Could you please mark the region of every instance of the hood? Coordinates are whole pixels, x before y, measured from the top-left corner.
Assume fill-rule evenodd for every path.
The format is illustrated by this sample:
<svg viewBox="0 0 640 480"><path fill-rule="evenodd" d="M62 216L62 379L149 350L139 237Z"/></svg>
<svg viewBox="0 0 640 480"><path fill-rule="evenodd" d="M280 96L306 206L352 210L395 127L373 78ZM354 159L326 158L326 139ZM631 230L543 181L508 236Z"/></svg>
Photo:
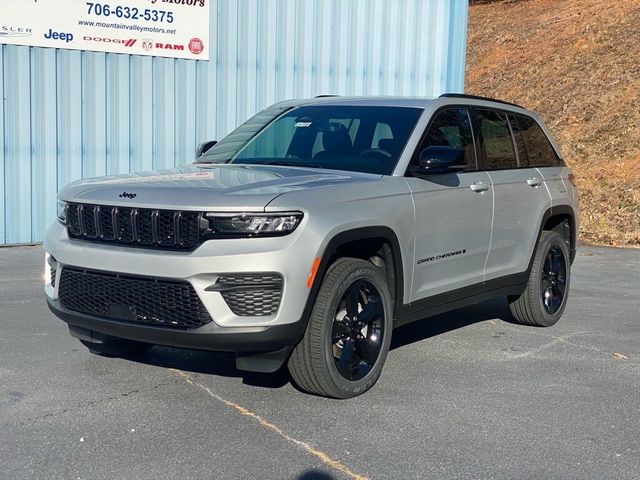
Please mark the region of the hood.
<svg viewBox="0 0 640 480"><path fill-rule="evenodd" d="M199 164L177 168L157 170L135 174L118 175L81 180L68 185L59 195L62 200L74 202L147 208L197 210L205 208L219 211L248 210L262 210L274 199L285 192L319 188L347 183L376 181L382 176L362 173L310 168L256 165Z"/></svg>

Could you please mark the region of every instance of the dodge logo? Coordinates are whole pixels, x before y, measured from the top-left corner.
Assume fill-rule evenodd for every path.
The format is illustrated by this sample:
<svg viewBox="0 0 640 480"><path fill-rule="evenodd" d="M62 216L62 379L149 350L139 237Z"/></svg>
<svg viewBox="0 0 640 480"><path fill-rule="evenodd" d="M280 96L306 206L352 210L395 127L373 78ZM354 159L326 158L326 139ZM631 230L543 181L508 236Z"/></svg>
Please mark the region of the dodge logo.
<svg viewBox="0 0 640 480"><path fill-rule="evenodd" d="M128 193L126 191L119 195L120 198L134 199L137 195L138 194L132 193Z"/></svg>

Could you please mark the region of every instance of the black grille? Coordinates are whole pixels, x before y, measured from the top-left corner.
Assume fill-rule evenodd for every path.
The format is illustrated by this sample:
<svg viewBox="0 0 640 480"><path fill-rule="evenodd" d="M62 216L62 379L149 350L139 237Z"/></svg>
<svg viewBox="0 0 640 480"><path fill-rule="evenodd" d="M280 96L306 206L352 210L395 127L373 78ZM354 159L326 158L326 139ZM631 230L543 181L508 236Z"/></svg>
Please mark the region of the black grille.
<svg viewBox="0 0 640 480"><path fill-rule="evenodd" d="M274 315L277 311L281 301L283 281L281 276L276 273L246 273L248 274L221 275L212 289L220 291L225 301L233 313L238 316L267 316Z"/></svg>
<svg viewBox="0 0 640 480"><path fill-rule="evenodd" d="M112 241L115 239L114 220L114 213L111 208L103 208L101 207L99 212L100 216L99 222L101 229L101 239L108 241Z"/></svg>
<svg viewBox="0 0 640 480"><path fill-rule="evenodd" d="M181 281L170 281L147 277L135 277L119 274L93 271L70 267L63 267L61 275L59 289L59 296L62 306L70 310L107 318L174 328L188 329L200 327L213 321L190 283Z"/></svg>
<svg viewBox="0 0 640 480"><path fill-rule="evenodd" d="M107 206L71 203L67 207L66 217L67 221L67 229L70 237L96 242L172 250L192 250L201 243L200 232L200 225L202 221L202 214L198 212L164 210Z"/></svg>
<svg viewBox="0 0 640 480"><path fill-rule="evenodd" d="M96 211L97 207L90 205L80 205L80 228L86 237L90 239L97 238L97 232Z"/></svg>
<svg viewBox="0 0 640 480"><path fill-rule="evenodd" d="M116 240L123 243L132 243L134 240L133 231L132 210L131 208L123 208L121 207L114 209L117 227L116 228L117 235Z"/></svg>

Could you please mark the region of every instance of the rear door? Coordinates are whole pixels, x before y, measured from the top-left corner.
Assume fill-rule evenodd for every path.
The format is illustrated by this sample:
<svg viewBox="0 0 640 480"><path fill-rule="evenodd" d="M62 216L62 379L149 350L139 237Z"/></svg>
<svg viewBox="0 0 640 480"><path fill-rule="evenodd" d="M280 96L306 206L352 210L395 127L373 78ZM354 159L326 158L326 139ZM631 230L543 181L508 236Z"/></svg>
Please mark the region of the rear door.
<svg viewBox="0 0 640 480"><path fill-rule="evenodd" d="M488 174L478 170L472 127L467 109L458 107L441 110L435 114L412 161L417 163L420 152L427 147L436 145L453 147L464 151L465 170L458 173L434 174L406 178L411 190L415 208L415 247L412 301L473 285L481 288L485 263L487 258L491 234L493 195Z"/></svg>
<svg viewBox="0 0 640 480"><path fill-rule="evenodd" d="M522 115L517 115L517 121L528 158L529 165L536 168L540 176L543 178L551 196L554 204L562 199L565 204L569 195L568 187L565 183L568 170L555 151L543 130L533 118Z"/></svg>
<svg viewBox="0 0 640 480"><path fill-rule="evenodd" d="M474 121L480 137L481 153L482 162L492 181L494 192L494 216L491 246L485 269L485 281L523 272L527 269L533 250L543 213L550 205L550 197L544 184L544 179L536 168L529 166L525 147L522 141L520 132L511 115L499 110L483 109L474 109Z"/></svg>

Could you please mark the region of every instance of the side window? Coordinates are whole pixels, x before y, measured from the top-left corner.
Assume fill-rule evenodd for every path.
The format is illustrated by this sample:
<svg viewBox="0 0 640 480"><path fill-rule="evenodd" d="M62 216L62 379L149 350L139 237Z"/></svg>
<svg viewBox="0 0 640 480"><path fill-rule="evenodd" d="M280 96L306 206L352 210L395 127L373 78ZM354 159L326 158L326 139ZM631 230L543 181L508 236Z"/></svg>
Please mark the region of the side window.
<svg viewBox="0 0 640 480"><path fill-rule="evenodd" d="M424 140L418 153L430 146L448 146L459 150L464 151L464 160L469 170L476 170L476 162L473 136L468 114L466 109L448 109L438 113L430 125Z"/></svg>
<svg viewBox="0 0 640 480"><path fill-rule="evenodd" d="M548 139L543 131L536 121L529 117L519 115L518 120L528 154L529 164L536 167L553 166L558 164L555 152Z"/></svg>
<svg viewBox="0 0 640 480"><path fill-rule="evenodd" d="M518 156L519 166L523 168L529 166L528 157L526 149L520 128L515 115L509 114L507 116L512 130Z"/></svg>
<svg viewBox="0 0 640 480"><path fill-rule="evenodd" d="M505 115L495 111L485 110L478 110L476 113L480 131L483 141L483 146L485 154L485 166L487 170L504 169L512 169L518 167L513 141L507 120Z"/></svg>

